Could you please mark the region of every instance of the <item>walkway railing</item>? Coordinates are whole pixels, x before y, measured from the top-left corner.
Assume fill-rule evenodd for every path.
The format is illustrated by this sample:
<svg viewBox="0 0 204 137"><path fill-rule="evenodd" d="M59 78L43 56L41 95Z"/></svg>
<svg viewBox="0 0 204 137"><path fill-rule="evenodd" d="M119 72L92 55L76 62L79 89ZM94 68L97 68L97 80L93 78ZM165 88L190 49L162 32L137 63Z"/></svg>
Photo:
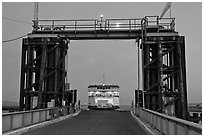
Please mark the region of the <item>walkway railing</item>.
<svg viewBox="0 0 204 137"><path fill-rule="evenodd" d="M141 29L142 24L142 20L146 20L145 25L148 26L152 27L152 26L156 27L160 27L160 29L167 29L174 30L175 28L175 22L174 24L175 18L164 18L160 19L159 16L146 16L143 18L121 19L109 19L103 20L91 19L71 20L33 20L33 31L75 31L76 34L78 32L76 31L89 30L95 31L102 30L108 31L115 30L127 30L131 31Z"/></svg>
<svg viewBox="0 0 204 137"><path fill-rule="evenodd" d="M53 107L53 108L42 109L26 111L21 111L17 112L9 113L2 114L2 131L3 133L8 131L12 131L12 130L28 126L34 124L42 122L53 119L58 117L67 115L75 112L74 108L70 107L60 107L62 108L57 107Z"/></svg>
<svg viewBox="0 0 204 137"><path fill-rule="evenodd" d="M195 123L184 120L177 118L173 117L163 114L153 111L147 109L139 108L135 108L134 113L142 119L149 123L151 125L160 132L167 135L201 135L202 133L202 126Z"/></svg>

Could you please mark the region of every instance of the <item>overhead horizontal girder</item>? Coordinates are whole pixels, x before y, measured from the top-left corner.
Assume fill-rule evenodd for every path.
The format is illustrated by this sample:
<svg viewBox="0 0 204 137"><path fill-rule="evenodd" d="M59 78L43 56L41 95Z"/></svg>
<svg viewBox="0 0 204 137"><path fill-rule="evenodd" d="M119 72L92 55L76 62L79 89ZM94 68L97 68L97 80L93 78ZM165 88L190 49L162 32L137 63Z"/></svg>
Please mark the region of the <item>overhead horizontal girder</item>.
<svg viewBox="0 0 204 137"><path fill-rule="evenodd" d="M50 31L42 32L44 31L37 32L33 32L33 33L28 35L29 38L35 38L40 37L38 38L47 37L56 37L67 38L70 40L93 40L110 39L132 39L141 38L141 30L136 30L132 31L126 30L114 30L114 31L107 32L109 31L103 31L95 33L94 31L80 31L76 33L73 31L62 31L64 32L56 31ZM148 33L147 35L156 36L178 36L178 33L176 32L159 32L155 33L156 29L155 31L152 31L152 33Z"/></svg>

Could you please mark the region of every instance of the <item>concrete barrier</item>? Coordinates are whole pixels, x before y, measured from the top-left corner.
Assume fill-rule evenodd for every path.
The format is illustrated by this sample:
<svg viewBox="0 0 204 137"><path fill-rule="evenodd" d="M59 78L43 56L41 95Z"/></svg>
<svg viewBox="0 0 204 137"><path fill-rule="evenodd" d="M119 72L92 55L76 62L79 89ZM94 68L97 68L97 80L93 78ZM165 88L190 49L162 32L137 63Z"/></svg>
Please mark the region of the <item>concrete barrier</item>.
<svg viewBox="0 0 204 137"><path fill-rule="evenodd" d="M198 124L192 122L177 118L173 117L163 114L157 112L142 108L135 108L135 110L133 110L134 113L142 119L149 123L150 124L156 129L162 133L162 134L171 135L202 135L202 126Z"/></svg>
<svg viewBox="0 0 204 137"><path fill-rule="evenodd" d="M69 107L65 107L57 108L59 107L55 107L51 108L41 109L36 110L26 111L22 111L10 113L6 113L2 114L2 133L10 131L27 126L38 123L53 119L58 117L68 115L69 109Z"/></svg>

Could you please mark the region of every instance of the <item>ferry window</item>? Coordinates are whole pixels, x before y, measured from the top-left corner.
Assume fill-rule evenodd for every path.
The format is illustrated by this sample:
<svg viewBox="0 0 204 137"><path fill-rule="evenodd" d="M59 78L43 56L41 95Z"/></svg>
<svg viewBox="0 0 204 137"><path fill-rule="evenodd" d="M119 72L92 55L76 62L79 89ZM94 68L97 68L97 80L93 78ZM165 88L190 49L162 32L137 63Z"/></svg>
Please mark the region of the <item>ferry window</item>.
<svg viewBox="0 0 204 137"><path fill-rule="evenodd" d="M198 117L198 113L193 113L193 117L195 118Z"/></svg>

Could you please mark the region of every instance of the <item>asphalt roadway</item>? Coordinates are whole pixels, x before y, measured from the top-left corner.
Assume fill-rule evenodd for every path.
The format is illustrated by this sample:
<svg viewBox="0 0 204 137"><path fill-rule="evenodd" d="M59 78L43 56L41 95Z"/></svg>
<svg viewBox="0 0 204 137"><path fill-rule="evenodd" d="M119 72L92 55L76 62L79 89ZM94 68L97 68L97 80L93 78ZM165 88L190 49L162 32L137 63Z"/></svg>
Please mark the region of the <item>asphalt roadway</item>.
<svg viewBox="0 0 204 137"><path fill-rule="evenodd" d="M62 121L45 126L41 128L30 131L23 134L32 135L143 135L148 134L140 124L131 116L130 112L125 111L125 112L112 111L104 110L92 110L88 111L81 111L80 114L74 117L66 119Z"/></svg>

